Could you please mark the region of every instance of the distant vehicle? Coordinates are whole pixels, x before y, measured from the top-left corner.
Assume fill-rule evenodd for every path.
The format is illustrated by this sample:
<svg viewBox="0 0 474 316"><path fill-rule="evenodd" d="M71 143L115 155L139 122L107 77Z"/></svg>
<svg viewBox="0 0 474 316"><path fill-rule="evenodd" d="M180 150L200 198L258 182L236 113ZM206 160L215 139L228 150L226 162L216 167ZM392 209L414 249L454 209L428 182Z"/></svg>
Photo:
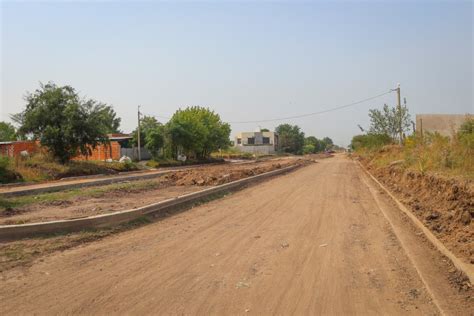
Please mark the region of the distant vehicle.
<svg viewBox="0 0 474 316"><path fill-rule="evenodd" d="M325 152L331 154L336 152L333 150L326 150Z"/></svg>

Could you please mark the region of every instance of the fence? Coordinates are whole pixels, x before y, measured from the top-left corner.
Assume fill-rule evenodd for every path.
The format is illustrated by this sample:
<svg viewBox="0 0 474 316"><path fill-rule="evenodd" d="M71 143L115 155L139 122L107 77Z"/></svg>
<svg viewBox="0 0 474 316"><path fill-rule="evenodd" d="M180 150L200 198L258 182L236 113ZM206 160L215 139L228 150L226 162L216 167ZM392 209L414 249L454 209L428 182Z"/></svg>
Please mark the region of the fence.
<svg viewBox="0 0 474 316"><path fill-rule="evenodd" d="M127 156L131 158L133 160L138 160L138 148L136 147L132 147L134 148L121 148L120 151L120 155L123 156ZM150 153L146 148L142 147L140 152L142 161L143 160L150 160L152 157Z"/></svg>

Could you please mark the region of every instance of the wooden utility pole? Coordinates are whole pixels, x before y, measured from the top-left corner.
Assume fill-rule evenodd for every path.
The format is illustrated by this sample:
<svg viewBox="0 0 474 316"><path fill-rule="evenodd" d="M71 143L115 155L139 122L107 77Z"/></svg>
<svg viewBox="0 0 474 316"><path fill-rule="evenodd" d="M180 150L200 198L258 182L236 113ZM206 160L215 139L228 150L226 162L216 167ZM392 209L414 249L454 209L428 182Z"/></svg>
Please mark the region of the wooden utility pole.
<svg viewBox="0 0 474 316"><path fill-rule="evenodd" d="M403 137L402 132L403 134L402 125L402 116L401 101L400 84L399 82L396 89L397 93L397 102L399 118L399 143L401 146Z"/></svg>
<svg viewBox="0 0 474 316"><path fill-rule="evenodd" d="M138 161L142 160L141 159L141 149L140 132L140 106L138 106L138 126L137 131L138 149Z"/></svg>

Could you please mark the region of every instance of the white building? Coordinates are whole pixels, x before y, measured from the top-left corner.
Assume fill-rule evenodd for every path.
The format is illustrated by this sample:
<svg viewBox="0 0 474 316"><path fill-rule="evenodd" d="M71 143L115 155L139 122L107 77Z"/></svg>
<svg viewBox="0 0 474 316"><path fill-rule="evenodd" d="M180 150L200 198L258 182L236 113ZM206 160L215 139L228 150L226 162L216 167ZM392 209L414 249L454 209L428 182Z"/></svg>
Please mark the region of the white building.
<svg viewBox="0 0 474 316"><path fill-rule="evenodd" d="M239 132L235 138L234 147L243 152L255 154L274 154L278 149L279 141L277 133L273 132L260 131L260 132Z"/></svg>

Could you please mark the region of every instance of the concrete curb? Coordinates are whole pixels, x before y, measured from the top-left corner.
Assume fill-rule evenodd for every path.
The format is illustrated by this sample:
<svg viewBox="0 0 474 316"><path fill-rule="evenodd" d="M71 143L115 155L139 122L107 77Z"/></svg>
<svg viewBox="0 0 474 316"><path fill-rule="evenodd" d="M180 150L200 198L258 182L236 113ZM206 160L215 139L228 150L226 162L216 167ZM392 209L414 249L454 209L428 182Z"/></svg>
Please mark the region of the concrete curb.
<svg viewBox="0 0 474 316"><path fill-rule="evenodd" d="M275 170L235 181L225 184L184 195L162 201L138 208L129 210L118 211L113 213L99 215L76 219L62 220L47 222L16 225L0 225L0 240L15 240L35 235L78 231L86 229L112 226L132 221L144 216L152 216L184 205L188 203L193 203L219 193L235 190L245 185L257 182L261 180L297 169L301 165L295 165L284 168Z"/></svg>
<svg viewBox="0 0 474 316"><path fill-rule="evenodd" d="M150 179L156 178L168 174L174 171L170 170L168 171L161 171L149 174L128 175L124 176L113 176L109 178L93 180L93 181L73 183L69 184L61 184L56 182L50 186L41 187L33 188L22 188L21 190L0 192L0 196L7 197L29 195L45 193L54 192L71 189L78 188L110 184L127 181L134 181Z"/></svg>
<svg viewBox="0 0 474 316"><path fill-rule="evenodd" d="M417 228L418 228L423 232L425 236L433 245L438 251L449 259L453 263L456 268L464 273L469 279L472 285L474 282L474 267L464 262L457 257L427 228L411 211L394 196L391 192L368 171L359 161L357 161L359 165L365 173L387 193L402 211L404 213L410 218Z"/></svg>

